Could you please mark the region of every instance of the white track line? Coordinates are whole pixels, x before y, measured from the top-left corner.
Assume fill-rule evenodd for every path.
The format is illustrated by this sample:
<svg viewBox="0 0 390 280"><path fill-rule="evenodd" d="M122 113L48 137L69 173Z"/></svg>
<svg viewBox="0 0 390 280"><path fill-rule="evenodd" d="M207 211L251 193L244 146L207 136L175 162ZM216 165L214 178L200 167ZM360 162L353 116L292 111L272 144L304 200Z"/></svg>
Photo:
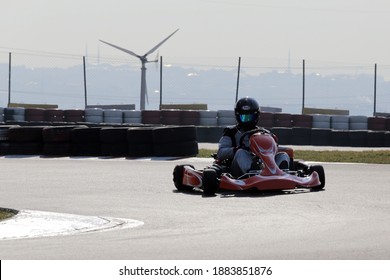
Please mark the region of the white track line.
<svg viewBox="0 0 390 280"><path fill-rule="evenodd" d="M26 210L22 210L12 218L4 220L0 222L0 240L27 238L44 237L48 236L69 235L83 233L114 230L133 228L144 224L143 222L130 219L115 218L92 216L83 216L79 215L58 213Z"/></svg>

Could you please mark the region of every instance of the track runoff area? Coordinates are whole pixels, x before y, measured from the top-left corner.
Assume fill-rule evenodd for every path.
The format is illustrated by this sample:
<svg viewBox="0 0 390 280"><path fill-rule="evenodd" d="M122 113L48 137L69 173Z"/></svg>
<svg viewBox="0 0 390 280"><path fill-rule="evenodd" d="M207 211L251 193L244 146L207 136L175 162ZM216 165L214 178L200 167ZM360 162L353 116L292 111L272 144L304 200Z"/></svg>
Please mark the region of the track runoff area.
<svg viewBox="0 0 390 280"><path fill-rule="evenodd" d="M99 232L86 232L79 234L76 240L82 239L82 243L70 249L76 252L61 256L53 252L46 255L38 254L42 247L51 248L52 252L69 245L70 236L61 237L59 241L64 245L58 245L57 237L53 236L25 239L0 240L0 255L4 259L1 263L1 279L11 280L28 279L102 279L254 279L336 279L343 277L362 279L389 279L389 260L374 260L369 251L361 257L352 257L352 260L310 260L310 258L289 258L285 260L263 259L229 259L228 255L235 255L229 249L238 247L233 241L216 243L223 248L226 260L214 259L207 260L194 258L184 258L185 252L178 258L168 252L178 250L173 243L168 246L163 244L169 240L155 236L158 241L149 240L141 249L136 247L135 243L141 243L147 228L153 227L156 221L147 213L140 215L145 209L136 214L131 213L130 217L139 219L137 227L124 230ZM59 166L52 161L56 161L69 168L75 165L84 165L77 168L89 170L92 165L108 172L108 166L116 165L115 170L128 167L134 164L144 166L136 172L141 174L145 166L151 165L162 169L156 179L151 178L149 185L159 181L162 187L157 192L142 194L143 187L136 188L132 196L138 196L141 200L154 195L160 199L162 205L165 201L176 201L185 200L188 208L196 208L196 204L218 204L222 207L234 203L240 209L243 203L255 204L259 207L267 205L274 200L283 200L288 204L296 207L312 195L304 194L277 197L239 197L225 198L218 196L211 198L205 198L195 195L187 195L174 192L170 173L172 165L193 160L196 165L201 165L202 159L160 160L147 159L137 160L86 158L68 159L20 158L4 159L8 166L4 170L11 171L21 161L27 166L26 171L31 172L46 172L40 167L32 168L41 164L46 167ZM99 254L101 247L107 247L114 241L122 240L121 246L126 251L129 258L141 250L148 250L147 246L153 246L156 253L156 260L147 260L142 258L129 260L120 257L116 252L110 249L109 254ZM362 199L362 190L358 184L354 195L351 190L343 204L336 207L346 210L352 215L356 212L361 219L368 210L376 211L378 209L370 209L363 205L364 211L354 207L359 203L348 200L354 197ZM22 249L24 241L30 248L23 249L33 252L29 258L34 260L22 260L25 258L5 257L4 250L8 243L11 250L16 250L13 256L23 256ZM333 186L337 180L329 180L329 189L313 195L322 200L319 195L332 195L340 186ZM327 169L331 178L335 178L342 173L342 164ZM209 235L201 230L199 241L194 234L189 240L195 240L203 248L202 242L203 238L218 238L213 234ZM30 192L30 197L25 197L17 200L19 205L31 203L36 194ZM54 193L60 189L56 187L57 183L53 181L46 186L40 185L42 189L48 188ZM330 216L335 210L328 207L332 204L328 204L324 201L326 209L320 211ZM63 198L57 196L55 204L59 203L64 213L67 205L62 205ZM40 201L40 205L45 208L52 208L51 200L44 202ZM302 213L303 217L296 217L295 224L304 218L313 215L308 213ZM138 241L132 239L135 230L140 230L144 232L137 237ZM268 235L264 232L258 236L259 240L268 239ZM129 192L129 181L125 181L124 194ZM234 221L236 217L231 224L231 232L237 231ZM298 235L296 242L303 244L311 240L300 240ZM96 198L98 194L92 192L96 186L91 186L91 195ZM97 254L85 253L85 250L97 251ZM92 260L84 260L86 255L93 256ZM95 174L95 180L98 185L100 176ZM319 236L317 242L330 236ZM86 208L79 208L78 212L91 208L85 205ZM248 231L241 229L241 234L248 235ZM276 246L275 250L280 250L281 246L275 244L270 247ZM68 215L62 214L64 219L73 218ZM20 186L15 185L15 192L19 192ZM100 190L105 198L109 194ZM116 184L120 185L121 179L117 178ZM130 202L123 202L125 206L130 206ZM181 237L177 235L178 247ZM295 215L288 215L287 219L291 219ZM286 244L281 247L288 247L292 244ZM125 221L116 219L120 224ZM80 206L84 202L81 196ZM78 261L76 256L83 256ZM359 164L361 170L366 168ZM101 212L96 209L90 212ZM377 243L377 239L369 242ZM137 206L146 204L140 202ZM193 256L190 251L187 256ZM351 242L346 238L345 243ZM155 204L154 208L161 208ZM354 234L351 239L357 238ZM187 203L193 200L193 204ZM315 212L319 210L311 208ZM366 261L364 256L370 259ZM129 174L123 177L128 178ZM386 217L385 213L381 214Z"/></svg>

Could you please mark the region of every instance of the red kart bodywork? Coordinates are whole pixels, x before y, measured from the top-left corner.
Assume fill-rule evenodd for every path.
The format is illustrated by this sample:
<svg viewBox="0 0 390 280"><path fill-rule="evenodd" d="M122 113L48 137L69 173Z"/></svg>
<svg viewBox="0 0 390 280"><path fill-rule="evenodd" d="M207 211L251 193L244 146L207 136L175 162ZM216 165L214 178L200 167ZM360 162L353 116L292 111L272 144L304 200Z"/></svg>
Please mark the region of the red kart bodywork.
<svg viewBox="0 0 390 280"><path fill-rule="evenodd" d="M254 173L249 173L237 178L233 178L229 173L222 173L219 179L218 189L223 190L237 191L241 190L256 189L263 191L268 190L283 190L299 188L323 188L324 182L321 182L319 174L315 171L309 172L311 173L298 176L296 172L287 172L280 169L275 162L275 154L281 151L286 152L292 159L294 155L292 148L278 148L273 136L271 134L262 132L256 132L250 136L249 141L250 150L261 159L262 165L262 169ZM183 169L181 185L188 186L195 188L205 189L204 182L204 171L196 169L189 165L184 165ZM325 180L323 174L323 181Z"/></svg>

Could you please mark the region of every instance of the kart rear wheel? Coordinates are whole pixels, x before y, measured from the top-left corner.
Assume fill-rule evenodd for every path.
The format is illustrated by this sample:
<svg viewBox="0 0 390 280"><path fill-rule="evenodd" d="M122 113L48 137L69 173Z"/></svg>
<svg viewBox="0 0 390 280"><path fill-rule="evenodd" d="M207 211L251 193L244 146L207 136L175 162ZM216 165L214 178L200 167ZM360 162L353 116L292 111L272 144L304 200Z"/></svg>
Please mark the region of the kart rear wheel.
<svg viewBox="0 0 390 280"><path fill-rule="evenodd" d="M213 195L217 192L219 183L217 173L215 169L208 168L203 171L203 190L205 195Z"/></svg>
<svg viewBox="0 0 390 280"><path fill-rule="evenodd" d="M193 189L193 187L186 185L183 184L183 177L184 167L187 166L191 167L191 168L195 169L194 166L190 165L176 165L173 172L173 181L175 186L178 191L187 192L192 191Z"/></svg>
<svg viewBox="0 0 390 280"><path fill-rule="evenodd" d="M318 186L311 188L313 190L320 190L324 188L325 186L325 172L323 166L319 165L313 165L309 167L308 172L310 174L312 174L315 170L318 173L321 184Z"/></svg>

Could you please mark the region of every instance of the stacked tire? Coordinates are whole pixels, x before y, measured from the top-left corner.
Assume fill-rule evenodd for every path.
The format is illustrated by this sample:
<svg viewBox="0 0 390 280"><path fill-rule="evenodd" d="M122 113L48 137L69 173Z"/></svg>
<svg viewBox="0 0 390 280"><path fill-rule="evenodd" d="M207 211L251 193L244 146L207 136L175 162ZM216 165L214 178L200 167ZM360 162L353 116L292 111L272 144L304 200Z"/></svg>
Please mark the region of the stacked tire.
<svg viewBox="0 0 390 280"><path fill-rule="evenodd" d="M154 140L153 133L154 127L135 127L133 128L129 128L127 131L128 155L130 157L151 157L155 155L154 150Z"/></svg>
<svg viewBox="0 0 390 280"><path fill-rule="evenodd" d="M43 150L43 143L42 132L45 126L13 126L9 128L8 137L9 144L7 154L16 155L41 155Z"/></svg>
<svg viewBox="0 0 390 280"><path fill-rule="evenodd" d="M69 110L64 110L64 121L67 122L77 123L84 122L85 120L85 111L80 109L67 109Z"/></svg>
<svg viewBox="0 0 390 280"><path fill-rule="evenodd" d="M335 116L331 116L331 128L335 130L349 130L349 116L343 116L333 115Z"/></svg>
<svg viewBox="0 0 390 280"><path fill-rule="evenodd" d="M331 127L331 116L327 115L312 115L312 128L330 129Z"/></svg>
<svg viewBox="0 0 390 280"><path fill-rule="evenodd" d="M49 126L44 128L42 132L43 142L43 154L47 156L67 156L71 155L72 149L71 138L72 140L72 132L75 126ZM85 125L84 128L88 128Z"/></svg>
<svg viewBox="0 0 390 280"><path fill-rule="evenodd" d="M12 127L20 127L17 125L1 125L0 128L0 155L5 155L9 154L9 129Z"/></svg>
<svg viewBox="0 0 390 280"><path fill-rule="evenodd" d="M4 108L0 107L0 123L4 122Z"/></svg>
<svg viewBox="0 0 390 280"><path fill-rule="evenodd" d="M97 123L99 124L104 122L103 111L103 109L97 108L89 108L85 109L85 122L93 123Z"/></svg>
<svg viewBox="0 0 390 280"><path fill-rule="evenodd" d="M128 153L128 148L127 135L128 127L105 127L100 129L101 156L127 157Z"/></svg>
<svg viewBox="0 0 390 280"><path fill-rule="evenodd" d="M77 127L72 129L71 140L71 156L101 156L100 132L101 128L99 127Z"/></svg>
<svg viewBox="0 0 390 280"><path fill-rule="evenodd" d="M104 123L115 124L122 124L123 122L123 112L122 110L112 109L107 109L103 110L103 121Z"/></svg>
<svg viewBox="0 0 390 280"><path fill-rule="evenodd" d="M199 111L199 125L202 126L209 126L213 127L214 126L218 126L218 116L216 111L202 110L203 111Z"/></svg>
<svg viewBox="0 0 390 280"><path fill-rule="evenodd" d="M350 116L349 119L349 129L352 130L367 130L368 126L368 118L365 116Z"/></svg>
<svg viewBox="0 0 390 280"><path fill-rule="evenodd" d="M218 122L218 126L226 127L227 126L231 126L236 124L236 120L234 112L234 110L218 110L217 112Z"/></svg>
<svg viewBox="0 0 390 280"><path fill-rule="evenodd" d="M26 108L25 111L25 121L28 122L44 122L45 120L45 109L37 108Z"/></svg>
<svg viewBox="0 0 390 280"><path fill-rule="evenodd" d="M154 148L154 154L159 157L164 156L181 157L194 156L198 154L198 148L196 130L196 126L169 126L167 127L158 127L153 130Z"/></svg>
<svg viewBox="0 0 390 280"><path fill-rule="evenodd" d="M12 108L12 107L10 108L4 108L4 121L9 121L24 122L25 120L25 108L18 107Z"/></svg>
<svg viewBox="0 0 390 280"><path fill-rule="evenodd" d="M47 109L45 110L44 111L45 121L48 122L58 122L62 123L64 120L64 111L59 109Z"/></svg>
<svg viewBox="0 0 390 280"><path fill-rule="evenodd" d="M273 113L269 112L261 112L260 115L258 125L265 128L270 129L273 127L274 127L274 118Z"/></svg>
<svg viewBox="0 0 390 280"><path fill-rule="evenodd" d="M127 110L123 111L123 122L126 124L135 125L133 124L138 125L142 124L142 115L141 111L137 110Z"/></svg>

